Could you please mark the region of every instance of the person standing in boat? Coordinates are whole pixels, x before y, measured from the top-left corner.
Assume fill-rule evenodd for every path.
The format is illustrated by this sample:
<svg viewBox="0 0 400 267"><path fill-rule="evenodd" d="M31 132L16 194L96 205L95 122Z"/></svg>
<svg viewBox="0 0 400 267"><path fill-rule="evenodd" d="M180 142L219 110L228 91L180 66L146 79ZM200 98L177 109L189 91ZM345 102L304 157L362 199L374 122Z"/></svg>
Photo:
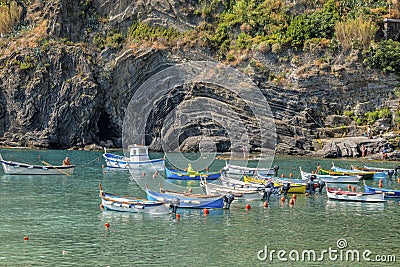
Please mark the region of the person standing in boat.
<svg viewBox="0 0 400 267"><path fill-rule="evenodd" d="M63 160L62 164L63 166L67 166L71 165L71 163L69 157L67 157Z"/></svg>

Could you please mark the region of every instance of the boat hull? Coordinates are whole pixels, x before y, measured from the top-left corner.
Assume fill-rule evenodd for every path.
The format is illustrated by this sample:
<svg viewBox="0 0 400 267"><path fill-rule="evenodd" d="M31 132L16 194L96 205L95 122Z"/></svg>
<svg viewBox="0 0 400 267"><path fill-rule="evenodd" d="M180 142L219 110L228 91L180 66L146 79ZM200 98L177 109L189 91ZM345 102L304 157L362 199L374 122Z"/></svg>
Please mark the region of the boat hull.
<svg viewBox="0 0 400 267"><path fill-rule="evenodd" d="M364 186L365 192L372 193L383 193L385 198L390 199L399 199L400 197L400 190L393 190L381 188L377 188L365 185Z"/></svg>
<svg viewBox="0 0 400 267"><path fill-rule="evenodd" d="M364 202L385 202L384 195L385 194L379 193L368 193L358 192L360 193L338 190L327 190L327 195L329 199L343 201Z"/></svg>
<svg viewBox="0 0 400 267"><path fill-rule="evenodd" d="M323 181L326 183L357 183L360 181L360 177L355 175L350 175L352 176L346 175L331 175L327 174L327 175L314 174L305 172L300 169L302 179L304 180L308 180L313 176L318 180Z"/></svg>
<svg viewBox="0 0 400 267"><path fill-rule="evenodd" d="M223 169L224 172L229 175L236 176L251 175L249 176L260 175L271 176L275 175L275 170L270 168L254 168L238 166L239 165L226 164L226 165Z"/></svg>
<svg viewBox="0 0 400 267"><path fill-rule="evenodd" d="M158 201L169 203L174 201L179 200L178 208L204 209L205 208L216 209L220 209L224 208L224 196L213 197L209 197L205 196L204 198L197 197L197 198L185 196L184 194L174 193L162 193L150 190L146 190L147 197L149 200Z"/></svg>
<svg viewBox="0 0 400 267"><path fill-rule="evenodd" d="M173 170L166 168L165 167L165 172L168 179L185 180L201 180L202 175L203 177L205 176L207 180L215 180L221 177L221 173L217 172L213 172L199 173L197 172L192 174L190 173L181 171Z"/></svg>
<svg viewBox="0 0 400 267"><path fill-rule="evenodd" d="M3 168L5 174L14 175L72 175L74 171L75 165L63 166L53 166L35 165L31 165L23 163L14 162L2 160L1 161Z"/></svg>
<svg viewBox="0 0 400 267"><path fill-rule="evenodd" d="M134 169L143 169L147 168L152 167L157 170L163 170L164 168L164 159L158 159L142 161L133 161L126 157L121 156L109 153L104 153L103 156L106 162L106 166L110 168L125 169L125 170Z"/></svg>
<svg viewBox="0 0 400 267"><path fill-rule="evenodd" d="M166 204L162 202L136 198L121 196L109 193L103 192L101 188L99 195L101 199L103 208L109 210L123 212L141 213L158 214L165 214L169 213L169 208Z"/></svg>

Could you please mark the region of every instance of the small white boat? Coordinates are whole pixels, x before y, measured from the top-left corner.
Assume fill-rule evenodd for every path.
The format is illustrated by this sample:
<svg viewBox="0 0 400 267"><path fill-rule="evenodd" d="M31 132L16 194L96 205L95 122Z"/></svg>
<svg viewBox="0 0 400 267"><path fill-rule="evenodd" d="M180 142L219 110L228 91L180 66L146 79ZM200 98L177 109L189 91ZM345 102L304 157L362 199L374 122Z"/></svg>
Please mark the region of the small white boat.
<svg viewBox="0 0 400 267"><path fill-rule="evenodd" d="M111 168L126 169L126 170L133 169L141 169L151 167L155 168L157 170L164 170L164 163L165 163L163 158L157 159L150 159L148 153L148 146L136 145L137 144L128 146L129 153L129 157L126 157L110 153L108 153L104 147L105 154L104 152L103 156L106 162L107 167Z"/></svg>
<svg viewBox="0 0 400 267"><path fill-rule="evenodd" d="M365 202L385 202L384 195L383 193L371 193L359 192L345 191L341 189L337 189L329 188L327 184L326 190L328 198L334 200L346 201Z"/></svg>
<svg viewBox="0 0 400 267"><path fill-rule="evenodd" d="M298 167L300 168L301 178L304 180L310 180L312 177L317 180L323 181L326 183L357 183L361 180L361 176L353 175L337 175L339 176L333 175L327 175L329 174L323 175L310 173L302 171L302 167Z"/></svg>
<svg viewBox="0 0 400 267"><path fill-rule="evenodd" d="M276 173L279 167L275 165L275 168L257 168L245 167L226 163L226 165L222 170L228 175L234 175L238 176L249 175L253 176L254 175L272 176L276 175Z"/></svg>
<svg viewBox="0 0 400 267"><path fill-rule="evenodd" d="M115 211L126 212L140 213L161 214L166 214L170 212L169 209L168 204L163 203L163 202L144 199L135 198L127 196L121 196L109 193L104 192L101 184L99 184L100 191L99 196L102 202L102 208Z"/></svg>
<svg viewBox="0 0 400 267"><path fill-rule="evenodd" d="M43 165L35 165L24 163L10 161L4 160L0 153L0 159L5 174L16 175L72 175L74 171L75 165L59 166L54 166L49 164Z"/></svg>

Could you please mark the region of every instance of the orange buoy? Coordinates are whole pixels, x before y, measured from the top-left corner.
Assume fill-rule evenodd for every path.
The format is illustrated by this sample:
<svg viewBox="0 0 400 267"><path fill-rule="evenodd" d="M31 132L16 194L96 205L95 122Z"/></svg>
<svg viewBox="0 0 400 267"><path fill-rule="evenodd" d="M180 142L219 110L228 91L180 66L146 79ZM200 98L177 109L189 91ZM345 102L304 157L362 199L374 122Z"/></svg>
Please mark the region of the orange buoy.
<svg viewBox="0 0 400 267"><path fill-rule="evenodd" d="M297 196L298 195L294 194L293 193L292 198L296 200Z"/></svg>
<svg viewBox="0 0 400 267"><path fill-rule="evenodd" d="M291 174L290 172L289 177L292 178L293 176L292 172Z"/></svg>
<svg viewBox="0 0 400 267"><path fill-rule="evenodd" d="M282 203L283 202L286 200L284 196L282 196L281 199Z"/></svg>
<svg viewBox="0 0 400 267"><path fill-rule="evenodd" d="M382 188L383 186L381 182L379 185L379 188Z"/></svg>
<svg viewBox="0 0 400 267"><path fill-rule="evenodd" d="M269 204L266 200L263 204L263 205L266 209L269 205Z"/></svg>
<svg viewBox="0 0 400 267"><path fill-rule="evenodd" d="M145 176L146 175L144 171L142 174L142 176Z"/></svg>
<svg viewBox="0 0 400 267"><path fill-rule="evenodd" d="M400 183L400 178L398 178L398 183Z"/></svg>
<svg viewBox="0 0 400 267"><path fill-rule="evenodd" d="M29 240L28 236L24 236L24 240L26 241Z"/></svg>
<svg viewBox="0 0 400 267"><path fill-rule="evenodd" d="M104 208L103 204L100 204L99 208L100 206L100 210L103 210Z"/></svg>
<svg viewBox="0 0 400 267"><path fill-rule="evenodd" d="M382 179L380 179L379 182L381 185L383 183Z"/></svg>
<svg viewBox="0 0 400 267"><path fill-rule="evenodd" d="M349 190L351 188L351 184L348 184L347 188L348 187Z"/></svg>
<svg viewBox="0 0 400 267"><path fill-rule="evenodd" d="M246 210L250 210L251 208L250 204L246 204Z"/></svg>
<svg viewBox="0 0 400 267"><path fill-rule="evenodd" d="M354 185L352 188L353 193L354 192L356 192L356 187Z"/></svg>
<svg viewBox="0 0 400 267"><path fill-rule="evenodd" d="M284 178L285 177L283 173L281 174L281 178Z"/></svg>
<svg viewBox="0 0 400 267"><path fill-rule="evenodd" d="M290 205L294 205L295 202L293 198L291 199L290 199L289 203Z"/></svg>
<svg viewBox="0 0 400 267"><path fill-rule="evenodd" d="M176 215L176 219L180 219L180 214L178 212Z"/></svg>
<svg viewBox="0 0 400 267"><path fill-rule="evenodd" d="M110 225L109 223L105 223L104 225L107 229L108 227L109 229Z"/></svg>
<svg viewBox="0 0 400 267"><path fill-rule="evenodd" d="M206 215L210 214L209 213L209 210L206 208L203 209L203 214Z"/></svg>

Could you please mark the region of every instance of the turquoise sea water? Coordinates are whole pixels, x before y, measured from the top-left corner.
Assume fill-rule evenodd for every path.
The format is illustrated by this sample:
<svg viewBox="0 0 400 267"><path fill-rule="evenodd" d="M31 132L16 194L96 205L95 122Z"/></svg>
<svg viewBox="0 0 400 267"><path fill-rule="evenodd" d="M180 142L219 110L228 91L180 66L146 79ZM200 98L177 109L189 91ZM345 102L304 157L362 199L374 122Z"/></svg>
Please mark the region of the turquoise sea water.
<svg viewBox="0 0 400 267"><path fill-rule="evenodd" d="M128 172L102 169L103 160L100 152L78 151L47 151L4 149L0 151L4 159L39 164L43 160L55 165L60 163L67 154L77 166L73 176L10 176L0 171L0 201L1 205L0 234L0 266L270 266L399 266L400 252L398 222L400 211L399 200L380 204L331 202L327 200L325 193L310 196L298 195L294 206L290 207L287 201L282 203L279 197L272 197L268 208L263 208L263 201L239 202L233 203L230 210L213 210L205 217L202 210L180 210L181 217L177 220L174 215L150 215L101 211L98 184L102 183L105 190L112 193L141 197L146 195ZM290 172L297 178L299 165L305 170L315 169L317 164L329 169L332 160L289 157L277 157L273 163L280 166L279 172L288 176ZM400 189L400 185L397 178L383 181L383 187ZM354 160L335 160L336 166L349 167L351 163L363 164ZM396 162L367 162L368 165L394 167ZM350 252L359 253L359 259L346 256ZM391 262L370 262L377 257ZM216 161L214 166L222 166L224 161ZM371 185L378 185L378 181L367 181ZM315 251L316 258L306 256ZM366 250L368 255L365 259L361 256ZM249 202L251 210L244 209ZM105 228L105 223L110 223L110 228ZM277 259L279 249L281 257ZM393 263L394 255L397 263Z"/></svg>

